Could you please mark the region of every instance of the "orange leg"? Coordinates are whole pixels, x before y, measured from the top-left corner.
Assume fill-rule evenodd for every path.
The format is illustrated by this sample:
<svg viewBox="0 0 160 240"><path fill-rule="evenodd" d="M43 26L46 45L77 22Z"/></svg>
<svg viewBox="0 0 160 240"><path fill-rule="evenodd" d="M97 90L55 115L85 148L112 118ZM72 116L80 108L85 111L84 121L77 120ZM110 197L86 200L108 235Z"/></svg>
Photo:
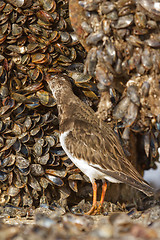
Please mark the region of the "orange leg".
<svg viewBox="0 0 160 240"><path fill-rule="evenodd" d="M88 215L92 215L90 214L94 213L95 210L97 206L97 186L96 182L94 182L92 183L93 193L93 201L91 209L86 213L84 214Z"/></svg>
<svg viewBox="0 0 160 240"><path fill-rule="evenodd" d="M102 206L104 201L105 195L107 188L107 183L106 182L107 181L103 182L102 188L102 192L100 202L101 207Z"/></svg>
<svg viewBox="0 0 160 240"><path fill-rule="evenodd" d="M100 201L100 205L98 206L97 213L100 213L101 209L102 209L105 196L106 191L107 189L107 185L106 181L104 181L102 187L102 192Z"/></svg>

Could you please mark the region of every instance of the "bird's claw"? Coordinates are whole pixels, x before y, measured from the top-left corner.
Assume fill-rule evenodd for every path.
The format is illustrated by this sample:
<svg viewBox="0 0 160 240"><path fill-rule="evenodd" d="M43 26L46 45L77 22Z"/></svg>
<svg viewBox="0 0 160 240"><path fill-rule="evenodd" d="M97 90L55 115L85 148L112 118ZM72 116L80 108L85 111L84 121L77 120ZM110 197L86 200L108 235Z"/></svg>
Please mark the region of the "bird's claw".
<svg viewBox="0 0 160 240"><path fill-rule="evenodd" d="M100 215L103 211L103 207L101 203L97 206L97 205L91 207L91 208L87 213L86 211L85 215L94 215L92 216L96 215Z"/></svg>
<svg viewBox="0 0 160 240"><path fill-rule="evenodd" d="M93 206L92 206L90 210L87 212L83 214L87 215L96 215L97 207L97 205Z"/></svg>

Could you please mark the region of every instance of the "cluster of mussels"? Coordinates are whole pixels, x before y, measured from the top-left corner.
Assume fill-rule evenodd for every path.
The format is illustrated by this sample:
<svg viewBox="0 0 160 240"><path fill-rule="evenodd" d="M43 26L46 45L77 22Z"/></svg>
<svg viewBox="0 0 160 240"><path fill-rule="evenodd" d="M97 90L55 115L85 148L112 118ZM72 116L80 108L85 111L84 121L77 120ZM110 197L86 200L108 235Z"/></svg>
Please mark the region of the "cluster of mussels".
<svg viewBox="0 0 160 240"><path fill-rule="evenodd" d="M90 95L92 99L98 98L92 89L96 87L95 83L89 85L90 77L83 78L83 60L85 53L70 25L68 13L68 0L4 0L0 2L0 205L4 205L8 203L18 206L28 206L51 203L54 199L66 199L73 191L78 192L78 182L87 181L82 173L78 173L71 162L66 156L59 143L58 134L58 120L55 100L52 95L46 88L44 78L46 73L53 73L66 72L75 79L75 83L84 90L84 96Z"/></svg>
<svg viewBox="0 0 160 240"><path fill-rule="evenodd" d="M154 162L158 155L158 147L160 144L160 56L160 2L156 0L84 0L76 1L75 4L81 13L81 17L76 21L74 14L74 8L72 8L73 1L71 0L70 8L72 24L88 54L86 59L84 72L96 78L98 82L97 86L102 93L98 112L104 120L111 119L118 122L117 126L120 130L123 140L127 142L130 140L130 133L134 132L138 137L139 142L138 147L139 155L145 167L150 167L154 165Z"/></svg>

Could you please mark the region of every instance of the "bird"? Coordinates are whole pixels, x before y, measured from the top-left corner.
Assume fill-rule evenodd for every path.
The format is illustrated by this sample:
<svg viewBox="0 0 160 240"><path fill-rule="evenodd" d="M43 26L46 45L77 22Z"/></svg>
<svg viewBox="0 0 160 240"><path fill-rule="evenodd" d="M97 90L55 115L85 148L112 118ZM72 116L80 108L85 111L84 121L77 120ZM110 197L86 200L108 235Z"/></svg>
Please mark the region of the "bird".
<svg viewBox="0 0 160 240"><path fill-rule="evenodd" d="M124 152L120 142L117 136L109 124L98 118L94 110L89 106L78 98L73 92L70 77L64 74L55 74L51 75L46 75L46 81L56 101L58 110L60 142L62 147L66 154L77 167L86 175L87 175L92 185L93 191L93 199L92 206L86 214L90 215L95 213L97 210L102 208L107 187L107 182L120 183L125 183L143 192L148 196L152 196L154 194L154 190L142 177L127 158ZM99 206L97 208L97 185L96 180L102 180L102 192Z"/></svg>

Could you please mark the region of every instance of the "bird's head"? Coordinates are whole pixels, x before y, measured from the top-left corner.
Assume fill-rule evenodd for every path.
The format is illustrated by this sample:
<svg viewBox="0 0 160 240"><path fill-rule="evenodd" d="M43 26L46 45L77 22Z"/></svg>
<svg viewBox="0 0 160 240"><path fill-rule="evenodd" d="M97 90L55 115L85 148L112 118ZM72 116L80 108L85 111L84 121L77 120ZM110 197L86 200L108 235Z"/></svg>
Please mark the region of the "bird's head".
<svg viewBox="0 0 160 240"><path fill-rule="evenodd" d="M53 95L55 99L57 99L57 95L58 96L64 93L64 92L67 93L69 89L70 91L72 88L71 84L70 79L67 75L58 74L54 75L49 75L49 73L46 77L46 82L47 82L49 87L52 92Z"/></svg>

